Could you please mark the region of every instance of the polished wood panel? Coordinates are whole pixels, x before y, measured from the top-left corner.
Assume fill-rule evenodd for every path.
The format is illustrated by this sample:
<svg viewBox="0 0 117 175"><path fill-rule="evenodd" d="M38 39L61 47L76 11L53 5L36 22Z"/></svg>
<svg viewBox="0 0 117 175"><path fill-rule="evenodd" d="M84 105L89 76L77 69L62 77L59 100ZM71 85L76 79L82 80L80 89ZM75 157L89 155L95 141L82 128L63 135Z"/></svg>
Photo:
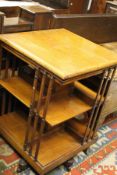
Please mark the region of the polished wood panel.
<svg viewBox="0 0 117 175"><path fill-rule="evenodd" d="M44 67L49 71L52 72L64 80L70 78L83 74L84 74L102 69L106 67L114 65L117 63L116 54L90 41L85 39L82 37L78 36L67 30L63 29L55 29L57 30L38 31L28 32L6 35L2 35L0 36L0 40L7 44L38 64Z"/></svg>

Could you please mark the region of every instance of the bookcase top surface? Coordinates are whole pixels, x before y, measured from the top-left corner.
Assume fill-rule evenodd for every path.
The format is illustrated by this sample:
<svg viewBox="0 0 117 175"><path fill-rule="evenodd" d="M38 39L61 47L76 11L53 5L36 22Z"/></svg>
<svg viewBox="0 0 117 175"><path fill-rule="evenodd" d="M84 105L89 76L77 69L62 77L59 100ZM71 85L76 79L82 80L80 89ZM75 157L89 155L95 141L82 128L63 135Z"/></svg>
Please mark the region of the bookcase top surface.
<svg viewBox="0 0 117 175"><path fill-rule="evenodd" d="M71 32L65 29L51 29L53 30L49 30L35 31L18 33L10 34L4 34L0 35L0 40L4 43L16 50L27 57L34 62L39 65L51 72L60 78L64 80L86 74L95 71L97 71L104 68L115 65L117 64L117 54L105 48L90 41Z"/></svg>

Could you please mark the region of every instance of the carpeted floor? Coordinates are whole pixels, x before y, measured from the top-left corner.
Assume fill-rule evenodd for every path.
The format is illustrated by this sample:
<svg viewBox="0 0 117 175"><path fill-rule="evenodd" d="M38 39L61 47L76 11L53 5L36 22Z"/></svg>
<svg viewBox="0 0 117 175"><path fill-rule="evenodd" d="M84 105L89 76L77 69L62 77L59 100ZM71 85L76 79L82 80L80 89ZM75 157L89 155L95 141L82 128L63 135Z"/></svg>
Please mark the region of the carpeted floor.
<svg viewBox="0 0 117 175"><path fill-rule="evenodd" d="M99 140L87 150L87 153L82 152L80 153L75 157L74 158L74 163L71 172L67 172L65 167L63 165L57 168L48 174L49 175L117 175L117 118L115 121L111 122L107 125L103 126L99 131L98 134ZM0 175L15 175L16 173L17 166L20 158L16 152L2 139L4 138L0 138ZM34 171L29 168L24 172L20 174L22 175L35 175Z"/></svg>

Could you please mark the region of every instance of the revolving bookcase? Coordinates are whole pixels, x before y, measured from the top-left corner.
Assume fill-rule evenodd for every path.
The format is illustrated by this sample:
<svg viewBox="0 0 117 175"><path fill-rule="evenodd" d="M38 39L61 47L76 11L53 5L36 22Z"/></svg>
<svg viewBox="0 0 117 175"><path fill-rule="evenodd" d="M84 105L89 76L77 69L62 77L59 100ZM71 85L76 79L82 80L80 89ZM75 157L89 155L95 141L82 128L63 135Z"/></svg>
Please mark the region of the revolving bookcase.
<svg viewBox="0 0 117 175"><path fill-rule="evenodd" d="M4 70L1 66L1 77L0 84L4 91L2 99L2 113L0 117L0 132L6 139L33 168L40 174L44 174L76 155L80 151L85 150L96 141L97 137L96 133L99 123L101 123L100 114L104 104L108 90L115 72L117 60L115 54L102 47L72 33L64 29L57 29L59 30L38 31L13 34L1 35L0 39L1 41L1 64L2 66L2 53L6 53L6 62ZM98 74L100 74L100 83L98 88L95 92L90 88L83 84L81 80ZM32 80L31 82L27 81L27 78L23 78L20 73L21 67L28 67L33 71ZM86 46L89 52L86 52Z"/></svg>

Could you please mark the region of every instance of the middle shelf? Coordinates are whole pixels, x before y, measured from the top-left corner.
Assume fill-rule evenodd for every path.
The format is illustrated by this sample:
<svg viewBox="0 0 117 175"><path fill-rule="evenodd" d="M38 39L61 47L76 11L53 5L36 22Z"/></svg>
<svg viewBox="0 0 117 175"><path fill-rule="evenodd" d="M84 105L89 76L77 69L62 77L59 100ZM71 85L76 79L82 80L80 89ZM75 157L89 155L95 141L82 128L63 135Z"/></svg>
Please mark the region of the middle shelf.
<svg viewBox="0 0 117 175"><path fill-rule="evenodd" d="M62 94L58 94L52 98L49 105L47 114L46 119L47 123L51 125L52 126L54 126L61 123L66 121L79 115L85 112L86 112L91 109L91 106L89 105L79 98L74 94L71 95L67 93L64 94L60 93ZM43 106L42 107L43 109ZM41 114L41 111L40 112Z"/></svg>
<svg viewBox="0 0 117 175"><path fill-rule="evenodd" d="M62 92L52 96L48 109L47 115L46 117L46 121L49 125L54 126L66 121L85 112L86 112L91 109L91 106L86 103L75 95L73 93L72 95L66 92L64 93ZM0 80L0 85L6 89L8 91L20 101L28 107L30 106L31 97L32 93L32 86L24 80L19 77L13 77L6 80ZM44 107L43 103L40 110L40 116L41 116ZM36 99L38 99L38 91L36 94Z"/></svg>
<svg viewBox="0 0 117 175"><path fill-rule="evenodd" d="M31 85L21 78L19 77L12 77L6 80L0 80L0 85L8 91L15 97L25 105L29 108L30 107L32 92L33 90ZM36 94L36 97L38 97L38 91Z"/></svg>

